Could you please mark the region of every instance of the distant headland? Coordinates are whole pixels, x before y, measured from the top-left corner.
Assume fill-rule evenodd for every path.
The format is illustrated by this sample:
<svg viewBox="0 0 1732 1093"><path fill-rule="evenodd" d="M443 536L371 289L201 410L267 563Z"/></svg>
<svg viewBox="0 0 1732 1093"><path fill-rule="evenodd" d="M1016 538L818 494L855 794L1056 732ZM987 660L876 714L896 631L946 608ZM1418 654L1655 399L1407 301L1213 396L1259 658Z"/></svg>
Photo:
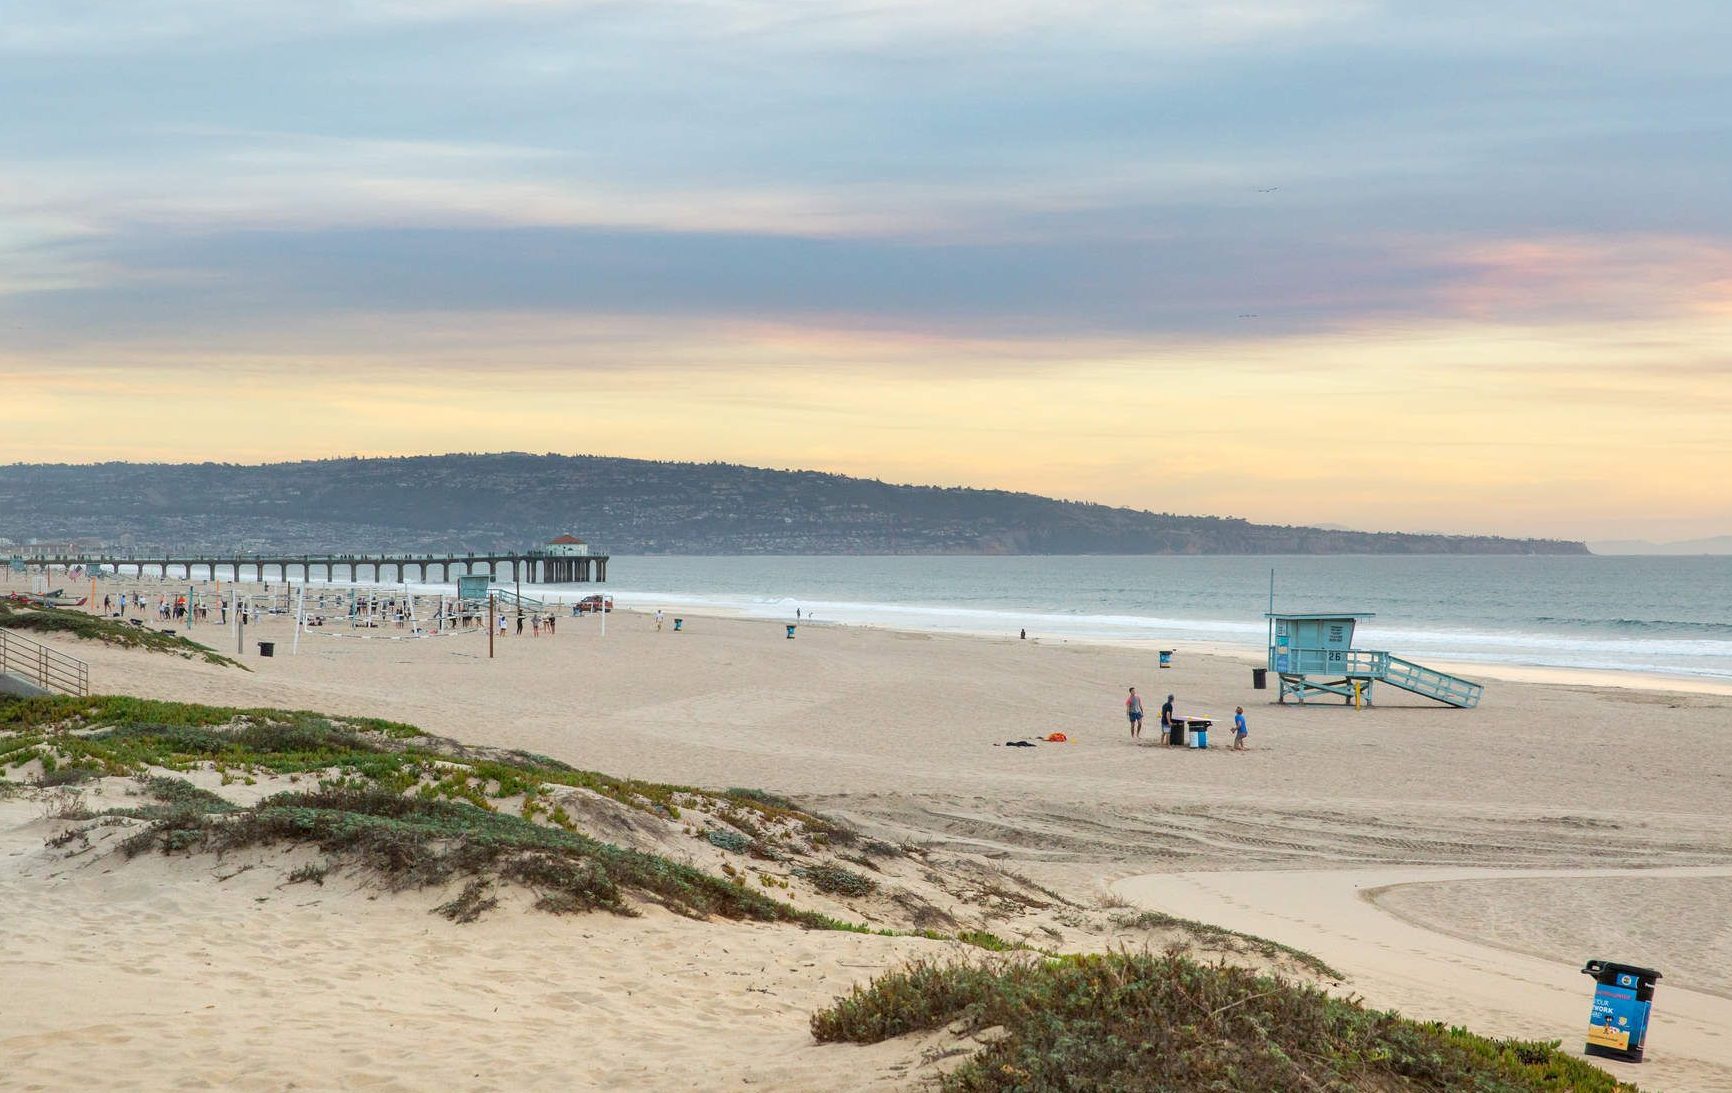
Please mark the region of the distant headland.
<svg viewBox="0 0 1732 1093"><path fill-rule="evenodd" d="M607 457L495 453L304 461L252 465L201 463L16 464L0 466L0 538L125 546L276 550L489 549L537 541L572 528L617 554L1587 554L1584 543L1559 540L1379 532L1255 524L1239 518L1158 513L1000 490L903 485L822 472L773 470L721 463L682 463Z"/></svg>

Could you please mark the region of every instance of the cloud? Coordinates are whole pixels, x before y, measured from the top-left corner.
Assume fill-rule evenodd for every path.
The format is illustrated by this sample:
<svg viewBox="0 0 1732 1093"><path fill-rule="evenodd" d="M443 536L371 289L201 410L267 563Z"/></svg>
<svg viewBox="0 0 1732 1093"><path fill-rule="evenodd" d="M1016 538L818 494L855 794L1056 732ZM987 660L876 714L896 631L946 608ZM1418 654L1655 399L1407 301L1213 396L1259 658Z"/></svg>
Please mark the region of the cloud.
<svg viewBox="0 0 1732 1093"><path fill-rule="evenodd" d="M1663 316L1732 315L1732 241L1665 236L1583 237L1543 237L1502 239L1455 247L1444 259L1460 266L1461 276L1442 287L1440 298L1456 315L1489 320L1577 321L1586 314L1605 320Z"/></svg>
<svg viewBox="0 0 1732 1093"><path fill-rule="evenodd" d="M220 0L88 0L75 6L48 0L22 0L0 27L0 52L79 52L145 49L189 40L297 35L317 36L367 27L506 21L540 26L577 19L614 23L676 23L697 32L745 37L771 36L833 46L946 45L1061 31L1082 24L1110 24L1121 33L1159 35L1176 48L1236 42L1342 21L1372 10L1370 0L1245 0L1232 4L1199 4L1186 0L1013 0L935 5L916 0L637 0L629 5L610 0L262 0L240 5Z"/></svg>

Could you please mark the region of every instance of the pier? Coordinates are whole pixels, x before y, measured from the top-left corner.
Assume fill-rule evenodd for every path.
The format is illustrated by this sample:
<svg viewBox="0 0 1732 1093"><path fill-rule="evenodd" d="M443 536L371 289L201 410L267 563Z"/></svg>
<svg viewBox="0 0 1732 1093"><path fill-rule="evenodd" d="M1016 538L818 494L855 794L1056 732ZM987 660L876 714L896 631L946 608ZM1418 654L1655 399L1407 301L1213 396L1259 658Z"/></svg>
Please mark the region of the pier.
<svg viewBox="0 0 1732 1093"><path fill-rule="evenodd" d="M335 583L339 569L347 572L346 580L360 582L364 571L371 570L373 583L404 583L411 573L423 584L434 574L440 583L451 583L460 575L479 574L532 584L606 582L609 556L568 552L555 548L522 551L454 554L236 554L227 556L211 553L148 555L82 553L13 558L14 567L49 572L97 566L117 574L157 575L165 579L177 574L190 581L201 572L216 581L220 569L238 580L250 572L259 582L271 577L287 581L296 575L310 583L321 572L326 583Z"/></svg>

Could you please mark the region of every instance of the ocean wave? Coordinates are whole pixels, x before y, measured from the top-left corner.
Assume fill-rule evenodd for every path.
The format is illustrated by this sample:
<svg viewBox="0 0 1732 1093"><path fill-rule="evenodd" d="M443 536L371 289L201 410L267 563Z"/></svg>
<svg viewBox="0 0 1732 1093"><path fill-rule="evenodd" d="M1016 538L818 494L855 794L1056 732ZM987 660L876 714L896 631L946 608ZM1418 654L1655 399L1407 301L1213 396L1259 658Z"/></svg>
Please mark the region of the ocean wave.
<svg viewBox="0 0 1732 1093"><path fill-rule="evenodd" d="M874 603L869 601L785 596L720 595L656 591L643 592L620 588L614 593L622 606L645 609L682 607L744 617L792 621L796 608L807 620L900 629L982 635L1014 634L1025 627L1037 638L1168 643L1190 640L1237 646L1253 652L1266 647L1265 621L1098 613L929 604ZM1468 627L1387 628L1361 623L1356 646L1420 659L1662 674L1693 678L1732 679L1732 641L1707 638L1643 638Z"/></svg>
<svg viewBox="0 0 1732 1093"><path fill-rule="evenodd" d="M1688 620L1613 618L1608 619L1551 616L1537 616L1532 621L1540 625L1637 631L1656 631L1663 630L1722 635L1732 635L1732 622Z"/></svg>

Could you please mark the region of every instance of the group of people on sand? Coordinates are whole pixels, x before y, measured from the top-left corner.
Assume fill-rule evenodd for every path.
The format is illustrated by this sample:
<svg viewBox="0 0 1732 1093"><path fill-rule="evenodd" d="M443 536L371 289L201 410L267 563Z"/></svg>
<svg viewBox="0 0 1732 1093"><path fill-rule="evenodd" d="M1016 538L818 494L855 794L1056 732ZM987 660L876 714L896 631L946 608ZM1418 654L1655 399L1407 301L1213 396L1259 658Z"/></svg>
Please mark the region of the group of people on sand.
<svg viewBox="0 0 1732 1093"><path fill-rule="evenodd" d="M524 635L527 622L530 634L534 637L546 636L551 637L556 635L556 615L550 612L544 615L540 613L518 613L515 617L515 631L518 636ZM496 620L498 636L506 636L508 631L510 615L503 611L498 613Z"/></svg>
<svg viewBox="0 0 1732 1093"><path fill-rule="evenodd" d="M1124 704L1130 727L1130 736L1133 744L1140 741L1144 710L1142 699L1133 685ZM1164 745L1170 742L1174 726L1174 713L1175 695L1169 694L1159 710L1161 734L1160 743ZM1248 728L1242 705L1235 708L1233 731L1234 741L1231 750L1245 751ZM1207 747L1205 731L1199 747Z"/></svg>

